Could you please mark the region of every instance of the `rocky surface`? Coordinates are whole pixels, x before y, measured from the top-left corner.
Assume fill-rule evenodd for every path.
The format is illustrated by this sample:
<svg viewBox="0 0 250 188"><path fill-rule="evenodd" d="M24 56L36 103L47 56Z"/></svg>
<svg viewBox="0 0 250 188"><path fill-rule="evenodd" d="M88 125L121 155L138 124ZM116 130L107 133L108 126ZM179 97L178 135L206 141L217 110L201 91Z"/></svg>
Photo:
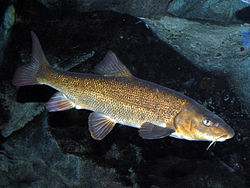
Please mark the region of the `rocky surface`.
<svg viewBox="0 0 250 188"><path fill-rule="evenodd" d="M237 23L236 15L238 11L248 6L247 4L242 2L238 0L202 0L198 1L186 0L185 1L181 0L173 0L169 5L167 11L170 14L177 17L195 20L211 22L219 24L226 25L233 23L231 22Z"/></svg>
<svg viewBox="0 0 250 188"><path fill-rule="evenodd" d="M12 4L8 6L7 5L9 4L1 2L1 6L4 7L6 7L6 10L2 12L4 12L3 17L1 21L2 21L0 27L0 65L4 58L4 53L6 45L7 45L10 33L10 29L11 29L15 22L15 9L13 5Z"/></svg>
<svg viewBox="0 0 250 188"><path fill-rule="evenodd" d="M250 97L249 93L250 89L250 65L249 67L250 59L250 49L245 46L242 41L242 32L246 31L250 28L250 24L237 24L230 26L221 26L190 21L183 19L169 17L165 16L158 20L148 19L142 19L157 35L162 40L169 44L177 51L184 55L189 60L198 67L217 74L227 76L240 97L250 113Z"/></svg>
<svg viewBox="0 0 250 188"><path fill-rule="evenodd" d="M250 187L250 180L249 123L249 115L234 89L219 66L219 71L214 71L214 65L207 71L197 64L193 65L188 55L183 56L184 52L178 53L172 42L168 45L162 41L140 19L124 14L120 14L113 12L96 12L80 13L73 11L76 5L58 1L45 1L51 3L46 7L36 1L16 1L15 6L17 22L11 30L10 38L1 67L1 92L0 127L9 122L8 127L12 125L10 120L19 118L12 109L16 109L15 105L21 107L16 111L32 118L25 117L26 123L8 135L0 138L0 187L155 187ZM96 141L91 138L88 131L87 122L89 111L72 109L68 111L52 113L43 112L43 103L48 100L55 91L46 86L30 86L22 87L17 90L11 83L12 76L17 67L29 61L31 50L30 30L32 30L38 35L48 60L53 66L78 72L91 72L93 68L104 56L108 50L113 50L135 76L155 82L179 91L193 98L223 118L235 130L236 134L234 138L222 143L217 143L209 152L205 150L209 143L205 142L192 142L170 138L150 141L144 140L139 137L136 129L118 125L103 141ZM239 54L243 61L247 62L245 47ZM174 42L174 37L178 38L183 33L177 33L170 39ZM32 115L36 108L40 108L41 112ZM64 9L54 11L58 4ZM220 51L224 58L228 52ZM28 106L30 111L22 113ZM154 22L158 23L161 19L157 18ZM229 41L224 47L231 46ZM231 40L240 42L237 38Z"/></svg>
<svg viewBox="0 0 250 188"><path fill-rule="evenodd" d="M118 177L115 169L101 167L94 162L82 156L80 157L76 155L64 153L62 152L52 136L48 131L45 119L45 114L41 114L36 120L29 124L20 132L18 132L11 136L2 146L2 151L0 155L0 162L1 160L0 171L1 176L0 186L3 187L45 187L43 188L52 187L58 188L67 187L108 187L112 184L114 186L120 186L122 185L116 181ZM84 147L77 152L79 153L84 151Z"/></svg>
<svg viewBox="0 0 250 188"><path fill-rule="evenodd" d="M91 0L93 1L85 0L73 0L63 3L58 0L39 0L40 3L49 8L57 8L61 9L66 7L71 7L71 8L80 12L93 11L97 11L110 10L122 13L126 13L136 17L157 18L170 14L177 17L182 18L204 21L212 22L222 24L229 24L233 22L236 23L240 21L236 17L238 11L248 6L247 4L242 2L239 0L201 0L197 1L189 0L182 1L184 0L146 0L148 1L138 0L137 1L131 0L124 1L122 0Z"/></svg>
<svg viewBox="0 0 250 188"><path fill-rule="evenodd" d="M38 115L39 114L43 111L44 106L37 103L23 103L25 104L16 101L16 94L17 90L15 88L11 87L10 86L10 82L1 82L1 91L5 91L0 93L1 108L1 112L4 112L1 117L1 123L0 127L1 133L3 137L7 137L11 135L13 132L18 130L24 127L29 121L33 120L34 116Z"/></svg>

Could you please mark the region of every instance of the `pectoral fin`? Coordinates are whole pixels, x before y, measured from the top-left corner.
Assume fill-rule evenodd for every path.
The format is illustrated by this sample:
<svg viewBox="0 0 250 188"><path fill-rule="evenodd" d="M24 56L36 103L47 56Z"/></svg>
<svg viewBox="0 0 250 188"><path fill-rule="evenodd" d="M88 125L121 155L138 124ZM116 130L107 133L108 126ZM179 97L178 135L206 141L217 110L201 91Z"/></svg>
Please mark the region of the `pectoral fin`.
<svg viewBox="0 0 250 188"><path fill-rule="evenodd" d="M158 139L163 138L167 136L168 136L174 132L174 130L173 129L161 127L156 125L149 122L144 122L146 123L143 123L138 132L139 132L139 136L140 136L144 139Z"/></svg>
<svg viewBox="0 0 250 188"><path fill-rule="evenodd" d="M75 104L66 97L63 93L59 92L58 92L54 94L51 98L46 104L46 107L49 112L63 111L66 110L70 109L75 107Z"/></svg>
<svg viewBox="0 0 250 188"><path fill-rule="evenodd" d="M102 140L113 128L116 123L107 116L106 116L103 114L94 112L90 114L88 119L89 129L90 132L93 139L98 140Z"/></svg>

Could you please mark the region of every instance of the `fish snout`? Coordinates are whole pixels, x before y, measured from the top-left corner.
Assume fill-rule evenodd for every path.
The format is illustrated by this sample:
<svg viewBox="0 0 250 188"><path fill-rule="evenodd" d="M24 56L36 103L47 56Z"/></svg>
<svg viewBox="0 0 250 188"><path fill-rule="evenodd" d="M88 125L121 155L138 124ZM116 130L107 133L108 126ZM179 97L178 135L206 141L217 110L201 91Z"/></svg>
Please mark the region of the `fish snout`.
<svg viewBox="0 0 250 188"><path fill-rule="evenodd" d="M224 134L216 141L222 141L222 142L228 139L230 139L234 137L235 133L233 129L229 126L228 125L225 132L224 130Z"/></svg>
<svg viewBox="0 0 250 188"><path fill-rule="evenodd" d="M228 132L227 139L233 138L235 134L234 130L230 127L229 131Z"/></svg>

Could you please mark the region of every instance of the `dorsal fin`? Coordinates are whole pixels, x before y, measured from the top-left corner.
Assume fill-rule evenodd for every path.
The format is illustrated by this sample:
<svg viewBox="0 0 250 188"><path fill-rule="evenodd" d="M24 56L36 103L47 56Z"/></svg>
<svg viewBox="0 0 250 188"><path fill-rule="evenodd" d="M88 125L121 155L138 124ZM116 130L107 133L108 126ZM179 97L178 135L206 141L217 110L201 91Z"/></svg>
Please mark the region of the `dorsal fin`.
<svg viewBox="0 0 250 188"><path fill-rule="evenodd" d="M118 58L114 52L110 51L108 51L108 52L105 56L103 60L95 67L94 71L98 74L102 74L105 76L112 76L127 77L131 77L133 76L127 68Z"/></svg>

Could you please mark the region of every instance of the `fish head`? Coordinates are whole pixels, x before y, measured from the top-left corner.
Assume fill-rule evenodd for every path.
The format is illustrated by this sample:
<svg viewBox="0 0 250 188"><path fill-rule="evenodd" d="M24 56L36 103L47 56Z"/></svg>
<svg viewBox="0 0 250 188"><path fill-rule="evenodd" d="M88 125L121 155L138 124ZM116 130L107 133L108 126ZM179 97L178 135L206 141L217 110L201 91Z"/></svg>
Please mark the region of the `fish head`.
<svg viewBox="0 0 250 188"><path fill-rule="evenodd" d="M195 104L190 105L184 109L176 116L175 121L175 128L177 133L180 137L181 138L189 140L208 141L212 141L212 143L218 141L222 142L233 137L235 133L233 129L222 119L215 114L208 110L202 106L195 102Z"/></svg>

